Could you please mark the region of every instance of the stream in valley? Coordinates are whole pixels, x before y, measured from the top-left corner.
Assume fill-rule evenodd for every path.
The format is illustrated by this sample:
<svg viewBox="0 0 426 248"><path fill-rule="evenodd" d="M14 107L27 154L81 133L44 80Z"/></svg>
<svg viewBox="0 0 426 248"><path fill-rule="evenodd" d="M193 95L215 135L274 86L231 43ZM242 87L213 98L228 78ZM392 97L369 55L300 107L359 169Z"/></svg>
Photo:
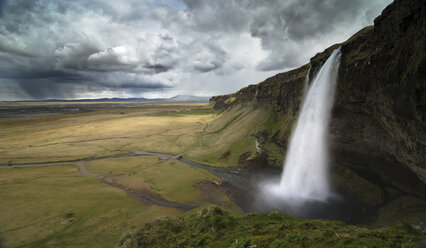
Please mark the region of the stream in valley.
<svg viewBox="0 0 426 248"><path fill-rule="evenodd" d="M1 167L14 166L37 166L70 163L74 163L112 158L142 156L155 156L166 159L170 159L175 158L185 164L210 172L223 180L221 186L226 189L230 198L246 213L253 212L266 213L272 211L278 211L296 217L314 219L328 219L339 220L349 224L357 224L368 223L371 219L372 213L352 199L335 193L335 196L326 201L287 202L277 199L272 199L263 194L262 186L266 183L280 180L281 168L265 167L229 167L225 168L221 167L214 167L194 162L183 157L172 154L138 151L133 152L101 157L93 157L85 159L62 161L38 163L6 164L0 164ZM123 189L131 196L149 204L171 207L188 210L198 206L190 206L175 202L166 201L163 199L158 199L153 196L134 191L109 182L103 181L109 185Z"/></svg>

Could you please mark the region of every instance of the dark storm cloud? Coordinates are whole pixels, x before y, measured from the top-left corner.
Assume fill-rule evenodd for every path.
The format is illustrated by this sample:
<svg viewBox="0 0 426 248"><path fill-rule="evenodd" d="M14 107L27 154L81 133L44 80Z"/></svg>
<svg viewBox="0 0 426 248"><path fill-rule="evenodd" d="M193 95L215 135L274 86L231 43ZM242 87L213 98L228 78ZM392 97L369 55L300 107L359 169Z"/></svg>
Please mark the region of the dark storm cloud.
<svg viewBox="0 0 426 248"><path fill-rule="evenodd" d="M18 80L16 81L19 86L19 92L16 92L22 95L22 97L32 99L41 99L62 98L71 98L75 97L78 90L82 90L81 88L79 89L70 84L59 83L59 82L48 80L34 79L29 80Z"/></svg>
<svg viewBox="0 0 426 248"><path fill-rule="evenodd" d="M140 93L155 90L161 90L171 87L161 83L133 80L135 81L123 82L118 84L114 81L108 81L108 78L103 78L103 80L98 80L90 76L74 75L65 75L61 73L45 73L47 74L36 75L31 78L16 78L16 82L19 86L19 93L30 99L68 98L73 98L78 96L83 92L114 91L128 93Z"/></svg>
<svg viewBox="0 0 426 248"><path fill-rule="evenodd" d="M119 85L114 84L110 84L103 82L105 83L99 83L98 86L102 87L105 89L122 89L141 92L146 92L144 91L163 89L170 88L170 86L164 85L160 83L146 82L126 82Z"/></svg>
<svg viewBox="0 0 426 248"><path fill-rule="evenodd" d="M57 48L54 52L56 62L60 67L77 70L84 70L89 67L88 60L89 56L99 51L95 44L85 43L67 43Z"/></svg>
<svg viewBox="0 0 426 248"><path fill-rule="evenodd" d="M356 1L350 0L332 0L328 1L308 0L296 0L284 1L278 0L256 1L243 0L237 1L207 1L183 0L190 10L193 10L194 19L200 30L219 30L225 32L229 31L236 32L249 31L252 37L259 38L264 49L270 52L269 56L259 63L257 68L261 70L274 70L296 66L307 62L307 56L300 53L307 52L305 47L316 41L321 42L331 36L337 36L348 29L353 29L354 24L372 24L373 19L390 0L360 0Z"/></svg>
<svg viewBox="0 0 426 248"><path fill-rule="evenodd" d="M12 0L8 1L0 0L0 99L39 98L66 98L94 96L135 96L147 92L186 89L182 94L192 93L194 88L205 89L206 94L222 94L241 87L238 81L253 83L266 75L264 71L281 70L308 62L309 57L336 42L341 42L360 28L371 23L373 19L390 0L331 0L327 1L305 0L267 0L263 1L241 0L169 0L165 1L137 0L112 1L106 0L79 0L69 1L47 0L40 1Z"/></svg>
<svg viewBox="0 0 426 248"><path fill-rule="evenodd" d="M0 52L9 53L17 56L34 57L37 55L31 53L31 52L19 49L19 48L14 47L11 45L6 44L2 43L0 43Z"/></svg>
<svg viewBox="0 0 426 248"><path fill-rule="evenodd" d="M182 0L188 7L197 29L203 32L223 32L227 33L234 32L240 32L246 29L251 20L253 12L248 5L249 1L227 0L206 1Z"/></svg>
<svg viewBox="0 0 426 248"><path fill-rule="evenodd" d="M45 71L41 70L25 71L16 72L18 71L6 71L0 70L0 72L2 76L2 78L9 79L58 79L70 81L78 80L82 80L85 78L84 77L80 75L75 73L71 73L63 71L55 70L49 70Z"/></svg>
<svg viewBox="0 0 426 248"><path fill-rule="evenodd" d="M260 38L263 47L272 52L270 56L259 64L258 68L262 70L273 70L285 67L292 67L308 61L301 61L306 58L297 54L303 51L303 43L329 36L342 31L345 27L349 27L354 23L359 22L358 17L365 15L364 11L372 4L368 1L337 0L323 1L311 0L285 1L268 1L269 7L267 12L261 11L259 15L253 21L250 26L251 36Z"/></svg>
<svg viewBox="0 0 426 248"><path fill-rule="evenodd" d="M251 26L252 35L259 37L267 38L270 32L264 33L259 33L259 27L271 25L271 29L265 29L269 31L273 30L277 33L285 34L289 39L301 40L319 35L323 35L334 31L334 26L343 24L341 22L349 22L353 21L355 17L359 15L362 5L367 3L362 1L340 0L321 1L313 0L300 0L287 2L284 6L281 1L270 2L271 6L268 15L262 15L255 19Z"/></svg>
<svg viewBox="0 0 426 248"><path fill-rule="evenodd" d="M192 64L193 64L193 69L196 71L203 73L212 71L222 67L226 60L227 54L223 49L215 45L211 44L210 44L205 47L204 47L194 56Z"/></svg>
<svg viewBox="0 0 426 248"><path fill-rule="evenodd" d="M0 17L3 12L3 10L6 0L0 0Z"/></svg>
<svg viewBox="0 0 426 248"><path fill-rule="evenodd" d="M146 64L144 67L147 69L151 70L155 73L158 73L165 72L172 69L171 67L165 65L157 64Z"/></svg>
<svg viewBox="0 0 426 248"><path fill-rule="evenodd" d="M207 72L214 70L220 67L220 64L215 62L216 61L213 61L208 64L206 64L194 65L194 70L200 72L204 73Z"/></svg>

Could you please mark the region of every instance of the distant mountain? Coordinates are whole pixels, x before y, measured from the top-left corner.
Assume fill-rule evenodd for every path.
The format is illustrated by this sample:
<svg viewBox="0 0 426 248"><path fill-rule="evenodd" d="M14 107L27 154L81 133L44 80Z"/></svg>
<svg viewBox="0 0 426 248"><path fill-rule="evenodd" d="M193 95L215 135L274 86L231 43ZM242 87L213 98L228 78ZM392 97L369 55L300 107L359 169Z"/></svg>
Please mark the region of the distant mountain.
<svg viewBox="0 0 426 248"><path fill-rule="evenodd" d="M118 102L137 101L150 101L150 99L142 98L100 98L96 99L80 99L70 100L56 99L40 100L36 100L33 102ZM29 101L32 102L34 101Z"/></svg>
<svg viewBox="0 0 426 248"><path fill-rule="evenodd" d="M176 96L169 98L156 98L152 99L144 98L109 98L87 99L75 99L71 100L63 99L52 99L36 100L16 101L12 101L15 102L165 102L163 103L170 102L187 102L194 103L198 102L200 103L209 102L210 98L211 97L204 97L188 95L176 95Z"/></svg>
<svg viewBox="0 0 426 248"><path fill-rule="evenodd" d="M188 95L179 95L172 97L168 99L169 101L178 102L209 102L210 98L211 97L204 97Z"/></svg>

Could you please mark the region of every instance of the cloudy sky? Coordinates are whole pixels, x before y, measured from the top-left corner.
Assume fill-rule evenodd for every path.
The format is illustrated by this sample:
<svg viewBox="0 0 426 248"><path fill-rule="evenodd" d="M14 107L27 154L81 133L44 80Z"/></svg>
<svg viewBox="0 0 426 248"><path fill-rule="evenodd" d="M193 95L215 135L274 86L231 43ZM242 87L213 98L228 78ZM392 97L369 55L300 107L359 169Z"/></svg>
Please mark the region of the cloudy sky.
<svg viewBox="0 0 426 248"><path fill-rule="evenodd" d="M63 98L138 97L168 97L180 94L207 96L234 92L244 86L255 83L275 74L307 63L312 56L333 44L344 41L361 28L372 24L374 19L391 0L164 0L0 0L0 100Z"/></svg>

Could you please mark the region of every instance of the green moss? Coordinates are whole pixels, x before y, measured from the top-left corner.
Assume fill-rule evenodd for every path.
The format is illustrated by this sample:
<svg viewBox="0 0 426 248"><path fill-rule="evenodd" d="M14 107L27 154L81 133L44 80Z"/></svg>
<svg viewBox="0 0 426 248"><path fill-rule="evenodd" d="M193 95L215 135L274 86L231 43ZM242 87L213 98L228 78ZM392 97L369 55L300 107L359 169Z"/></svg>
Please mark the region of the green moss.
<svg viewBox="0 0 426 248"><path fill-rule="evenodd" d="M293 125L294 117L294 112L290 111L286 113L278 113L271 109L262 109L265 113L264 119L255 126L253 132L263 132L267 133L269 138L274 137L281 141L286 139L290 136Z"/></svg>
<svg viewBox="0 0 426 248"><path fill-rule="evenodd" d="M238 114L230 118L230 120L229 120L219 129L214 131L208 132L206 133L209 134L215 134L223 132L223 131L242 115L241 113Z"/></svg>
<svg viewBox="0 0 426 248"><path fill-rule="evenodd" d="M268 165L280 167L283 165L284 158L285 154L285 150L281 147L273 143L264 143L262 147L268 155L267 157L268 159Z"/></svg>
<svg viewBox="0 0 426 248"><path fill-rule="evenodd" d="M335 221L311 220L303 220L290 217L280 213L238 215L224 208L211 205L208 205L188 212L179 218L160 220L144 226L133 235L129 237L120 248L139 247L246 247L254 245L260 248L265 247L396 247L415 247L424 235L406 225L398 225L381 229L368 229L364 227L351 226Z"/></svg>
<svg viewBox="0 0 426 248"><path fill-rule="evenodd" d="M331 180L332 184L341 190L357 199L364 205L371 207L377 207L383 204L385 193L380 187L370 182L359 176L355 173L346 167L335 164L332 165L331 172Z"/></svg>
<svg viewBox="0 0 426 248"><path fill-rule="evenodd" d="M406 223L415 228L422 231L426 230L426 201L416 198L409 196L402 196L392 200L385 206L379 209L377 218L374 224L374 226L380 227L392 224L399 223Z"/></svg>
<svg viewBox="0 0 426 248"><path fill-rule="evenodd" d="M252 136L246 136L232 143L229 147L231 151L231 157L229 161L233 164L238 164L239 157L246 152L250 152L254 153L256 151L255 144L255 138Z"/></svg>
<svg viewBox="0 0 426 248"><path fill-rule="evenodd" d="M214 166L234 166L238 165L239 157L246 152L250 152L254 153L256 150L255 137L251 135L251 130L256 122L257 117L262 114L258 111L252 111L251 109L233 108L232 110L226 111L220 114L213 122L209 123L202 137L202 146L195 146L187 155L187 157L195 161L196 161ZM223 157L226 152L227 156Z"/></svg>

